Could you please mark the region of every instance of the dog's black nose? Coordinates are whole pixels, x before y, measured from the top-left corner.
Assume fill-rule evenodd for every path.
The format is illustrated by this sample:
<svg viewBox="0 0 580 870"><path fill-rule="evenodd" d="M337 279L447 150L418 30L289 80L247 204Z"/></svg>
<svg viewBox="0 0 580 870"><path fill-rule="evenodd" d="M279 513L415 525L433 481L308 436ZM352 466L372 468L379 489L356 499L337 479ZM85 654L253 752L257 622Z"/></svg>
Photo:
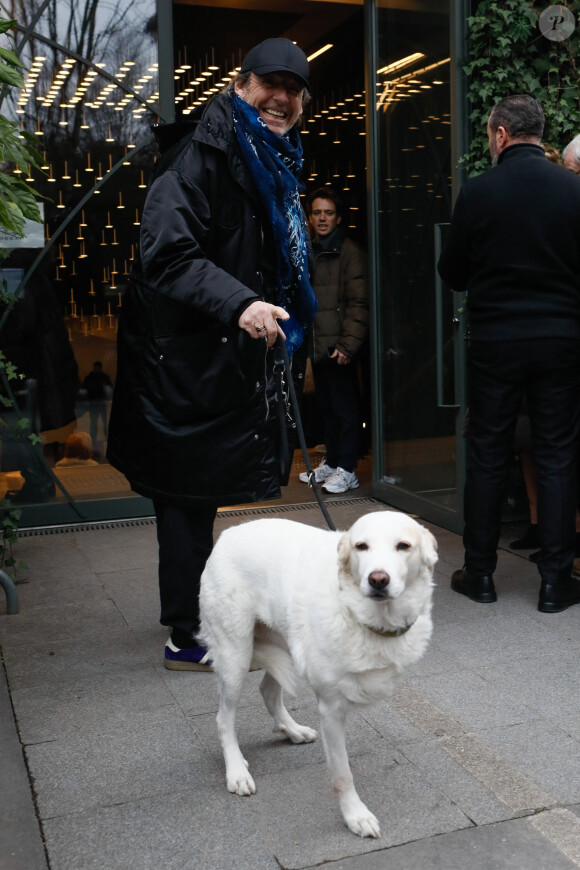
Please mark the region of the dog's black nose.
<svg viewBox="0 0 580 870"><path fill-rule="evenodd" d="M368 578L369 584L372 588L379 590L383 589L389 584L390 580L390 576L388 573L381 571L375 571L370 574Z"/></svg>

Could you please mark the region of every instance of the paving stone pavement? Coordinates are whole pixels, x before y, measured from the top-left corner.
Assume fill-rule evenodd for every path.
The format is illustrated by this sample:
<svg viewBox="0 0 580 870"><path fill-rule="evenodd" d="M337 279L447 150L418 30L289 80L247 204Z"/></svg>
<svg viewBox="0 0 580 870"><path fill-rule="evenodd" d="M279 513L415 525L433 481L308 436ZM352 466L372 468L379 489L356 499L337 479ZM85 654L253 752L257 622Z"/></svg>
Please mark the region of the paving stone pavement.
<svg viewBox="0 0 580 870"><path fill-rule="evenodd" d="M554 616L537 612L537 568L523 556L501 549L496 577L499 601L481 606L450 591L449 576L462 562L461 537L427 523L438 539L433 639L425 658L409 672L391 700L350 715L347 734L351 764L359 792L381 823L382 839L359 839L346 829L331 790L320 743L293 746L274 733L258 692L260 672L250 673L238 720L239 739L257 781L258 794L244 799L227 793L215 722L217 703L214 675L168 672L161 661L167 631L158 624L155 526L147 521L20 538L18 551L27 564L27 581L18 586L20 613L8 616L2 592L0 603L0 870L154 870L173 866L189 870L271 870L320 867L335 870L493 870L572 870L580 865L580 606ZM215 530L259 516L278 515L324 527L317 505L221 512ZM328 500L337 527L347 528L360 514L389 508L369 498ZM317 711L308 687L289 704L299 721L317 727Z"/></svg>

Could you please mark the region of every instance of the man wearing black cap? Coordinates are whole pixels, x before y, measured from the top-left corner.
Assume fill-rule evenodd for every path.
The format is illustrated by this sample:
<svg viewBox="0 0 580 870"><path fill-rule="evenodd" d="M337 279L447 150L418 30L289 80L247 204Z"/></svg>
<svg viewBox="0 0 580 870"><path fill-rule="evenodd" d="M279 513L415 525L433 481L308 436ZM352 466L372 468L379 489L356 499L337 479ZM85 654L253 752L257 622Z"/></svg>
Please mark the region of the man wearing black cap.
<svg viewBox="0 0 580 870"><path fill-rule="evenodd" d="M142 215L139 256L124 301L118 340L118 371L109 429L108 460L126 475L135 491L153 500L157 520L161 622L172 629L165 648L165 666L175 670L209 670L206 651L196 640L199 623L198 597L201 574L211 549L216 507L278 498L289 469L280 469L279 426L270 348L281 335L291 355L301 346L315 314L316 300L310 283L305 221L299 197L302 150L297 125L309 96L308 63L302 50L285 38L267 39L249 51L235 80L194 117L194 124L159 159Z"/></svg>

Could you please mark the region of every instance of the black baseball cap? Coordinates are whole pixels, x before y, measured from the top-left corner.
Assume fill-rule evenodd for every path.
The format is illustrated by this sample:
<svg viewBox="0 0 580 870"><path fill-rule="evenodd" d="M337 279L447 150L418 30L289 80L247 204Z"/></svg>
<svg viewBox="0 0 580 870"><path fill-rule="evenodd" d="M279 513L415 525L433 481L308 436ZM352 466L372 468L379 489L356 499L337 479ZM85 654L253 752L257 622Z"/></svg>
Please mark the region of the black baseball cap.
<svg viewBox="0 0 580 870"><path fill-rule="evenodd" d="M260 75L264 75L271 72L288 72L297 78L304 86L310 90L308 61L303 51L291 41L285 38L268 38L251 49L244 58L241 68L242 73L250 71Z"/></svg>

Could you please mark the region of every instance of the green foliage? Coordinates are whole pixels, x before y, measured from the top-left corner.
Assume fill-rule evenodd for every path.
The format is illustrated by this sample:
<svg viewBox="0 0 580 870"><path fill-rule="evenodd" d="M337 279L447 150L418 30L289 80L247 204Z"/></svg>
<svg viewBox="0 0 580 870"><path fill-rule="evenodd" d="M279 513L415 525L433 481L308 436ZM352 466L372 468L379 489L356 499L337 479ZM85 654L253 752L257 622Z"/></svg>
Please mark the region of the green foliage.
<svg viewBox="0 0 580 870"><path fill-rule="evenodd" d="M2 518L2 540L0 543L0 569L4 570L15 581L16 575L28 566L21 560L17 560L14 554L14 547L17 542L18 534L18 528L21 515L21 511L12 506L9 499L3 499L0 503L0 511Z"/></svg>
<svg viewBox="0 0 580 870"><path fill-rule="evenodd" d="M41 222L42 217L36 201L39 196L28 183L14 175L13 169L17 168L26 174L30 164L40 169L40 155L34 146L34 137L25 131L20 131L17 124L0 114L0 227L22 237L25 219ZM16 572L24 567L24 563L16 561L13 551L16 540L21 511L12 507L9 498L0 501L0 568L7 569L14 579ZM17 55L10 48L0 47L0 76L1 98L12 87L21 88L24 82L21 70L23 65ZM31 431L29 420L23 417L16 420L13 426L15 437L27 438L35 445L42 439ZM0 351L0 370L7 383L24 377ZM15 20L0 19L0 34L5 34L16 25ZM13 403L9 396L0 396L0 408L13 409ZM0 301L6 304L12 300L0 285ZM0 426L8 425L0 415Z"/></svg>
<svg viewBox="0 0 580 870"><path fill-rule="evenodd" d="M15 166L23 173L27 173L29 163L40 169L40 154L34 146L34 137L26 131L20 131L16 123L0 114L0 162L4 167L0 174L0 227L22 236L25 219L43 221L36 200L37 194L28 183L15 177L11 170ZM0 47L0 84L3 88L3 95L9 87L22 87L24 83L23 77L20 71L23 65L17 55L10 49ZM5 33L17 23L13 20L0 19L0 34Z"/></svg>
<svg viewBox="0 0 580 870"><path fill-rule="evenodd" d="M560 150L580 131L580 77L575 58L580 56L579 26L565 42L552 42L541 35L537 25L539 16L549 3L545 0L482 0L474 4L475 12L468 20L468 40L469 60L463 69L469 78L468 96L471 106L470 116L473 132L471 147L463 159L469 175L475 175L489 168L490 162L486 130L487 118L495 102L510 94L525 93L533 95L542 105L546 118L544 140ZM566 5L574 14L578 24L580 17L580 0L571 0Z"/></svg>

